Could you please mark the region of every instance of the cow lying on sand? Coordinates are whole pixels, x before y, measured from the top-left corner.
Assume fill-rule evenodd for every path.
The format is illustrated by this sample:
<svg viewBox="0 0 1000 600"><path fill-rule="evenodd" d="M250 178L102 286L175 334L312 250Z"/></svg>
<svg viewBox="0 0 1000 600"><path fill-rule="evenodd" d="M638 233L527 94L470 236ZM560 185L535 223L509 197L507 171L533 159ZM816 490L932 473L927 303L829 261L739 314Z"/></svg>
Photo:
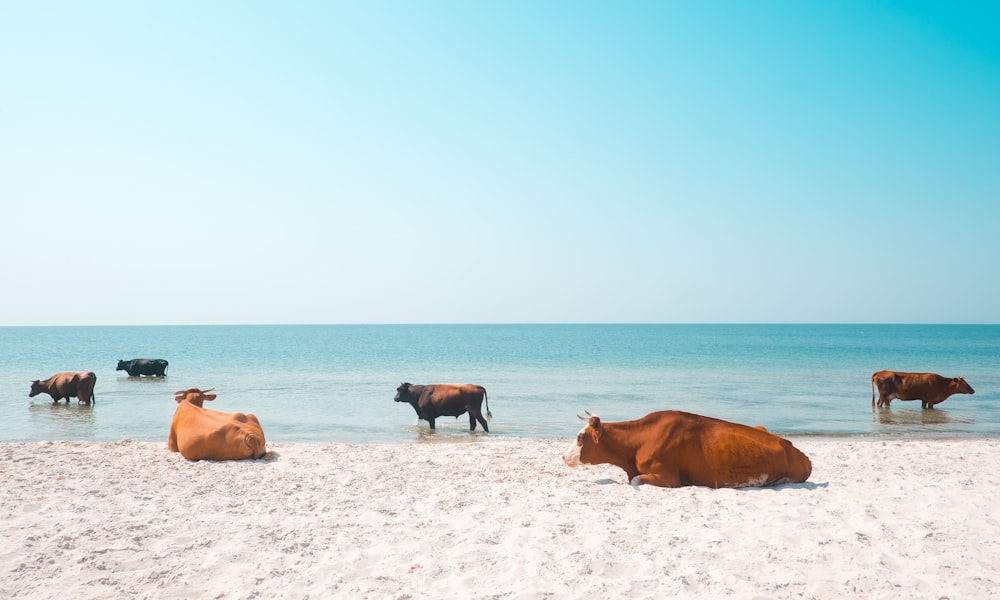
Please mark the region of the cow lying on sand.
<svg viewBox="0 0 1000 600"><path fill-rule="evenodd" d="M202 408L203 401L213 401L218 395L207 393L215 389L203 390L193 388L174 393L178 405L173 416L168 439L168 449L190 460L233 460L262 458L265 453L265 437L261 426L254 414L228 413Z"/></svg>
<svg viewBox="0 0 1000 600"><path fill-rule="evenodd" d="M470 384L448 384L416 385L404 383L398 387L394 401L411 403L419 419L427 420L431 430L435 430L435 419L442 416L452 416L457 417L468 412L471 432L475 430L477 421L482 425L484 431L489 432L487 420L493 417L489 410L486 390L482 386ZM486 419L483 418L481 407L485 399L487 410Z"/></svg>
<svg viewBox="0 0 1000 600"><path fill-rule="evenodd" d="M55 403L64 398L68 404L70 397L77 397L79 402L89 404L96 401L94 390L96 382L96 375L92 372L64 372L56 374L45 380L35 380L31 382L29 397L33 397L41 393L48 393Z"/></svg>
<svg viewBox="0 0 1000 600"><path fill-rule="evenodd" d="M811 474L811 463L807 456L786 440L760 427L752 427L680 411L660 411L633 421L602 423L598 416L588 414L587 425L580 431L575 442L563 456L564 462L572 468L581 464L611 464L624 469L632 485L649 484L665 487L678 487L691 485L717 488L756 487L805 482Z"/></svg>
<svg viewBox="0 0 1000 600"><path fill-rule="evenodd" d="M878 391L878 407L889 407L892 400L897 399L906 401L913 400L921 400L921 406L925 409L932 409L934 405L942 402L954 394L974 394L975 390L967 383L963 377L947 378L933 373L912 373L883 370L872 374L872 406L876 407L875 394L876 387Z"/></svg>

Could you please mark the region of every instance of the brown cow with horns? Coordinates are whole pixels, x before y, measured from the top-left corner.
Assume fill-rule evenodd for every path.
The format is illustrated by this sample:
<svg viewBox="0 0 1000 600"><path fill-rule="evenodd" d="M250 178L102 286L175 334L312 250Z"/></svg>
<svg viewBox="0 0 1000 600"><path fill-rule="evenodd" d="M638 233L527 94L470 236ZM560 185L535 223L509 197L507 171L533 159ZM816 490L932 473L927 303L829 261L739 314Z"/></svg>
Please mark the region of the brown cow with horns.
<svg viewBox="0 0 1000 600"><path fill-rule="evenodd" d="M663 487L700 486L719 488L757 487L806 482L811 473L811 460L789 441L771 433L762 427L753 427L680 411L659 411L633 421L602 423L599 417L588 413L587 424L579 433L575 442L561 458L570 468L583 464L611 464L624 469L631 485L649 484Z"/></svg>
<svg viewBox="0 0 1000 600"><path fill-rule="evenodd" d="M215 388L204 390L192 388L176 392L175 399L178 404L171 423L167 444L170 451L179 453L185 458L191 460L229 460L256 459L264 457L266 440L258 419L252 414L222 412L203 408L203 401L213 401L217 396L209 393Z"/></svg>
<svg viewBox="0 0 1000 600"><path fill-rule="evenodd" d="M921 400L922 409L933 409L934 405L942 402L954 394L974 394L975 390L969 385L963 377L947 378L934 373L912 373L883 370L872 374L872 407L876 407L875 391L878 390L878 407L890 407L891 400L896 399L907 401L912 400Z"/></svg>
<svg viewBox="0 0 1000 600"><path fill-rule="evenodd" d="M96 375L92 372L64 372L56 374L45 380L35 380L31 382L29 397L33 397L42 393L47 393L53 398L53 404L64 398L68 404L70 397L77 397L79 402L87 404L96 403L94 391L96 383Z"/></svg>

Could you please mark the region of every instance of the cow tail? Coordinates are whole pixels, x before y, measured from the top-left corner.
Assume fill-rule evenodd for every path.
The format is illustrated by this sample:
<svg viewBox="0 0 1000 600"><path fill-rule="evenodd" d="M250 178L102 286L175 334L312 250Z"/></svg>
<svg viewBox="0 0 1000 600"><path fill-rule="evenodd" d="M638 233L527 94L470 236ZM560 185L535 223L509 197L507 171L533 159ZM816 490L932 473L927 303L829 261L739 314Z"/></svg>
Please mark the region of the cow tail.
<svg viewBox="0 0 1000 600"><path fill-rule="evenodd" d="M487 420L492 420L492 414L489 409L488 400L488 396L486 391L484 387L483 390L484 399L486 404L487 410Z"/></svg>
<svg viewBox="0 0 1000 600"><path fill-rule="evenodd" d="M873 409L875 406L875 375L872 375L871 381L872 387L872 398L871 402Z"/></svg>

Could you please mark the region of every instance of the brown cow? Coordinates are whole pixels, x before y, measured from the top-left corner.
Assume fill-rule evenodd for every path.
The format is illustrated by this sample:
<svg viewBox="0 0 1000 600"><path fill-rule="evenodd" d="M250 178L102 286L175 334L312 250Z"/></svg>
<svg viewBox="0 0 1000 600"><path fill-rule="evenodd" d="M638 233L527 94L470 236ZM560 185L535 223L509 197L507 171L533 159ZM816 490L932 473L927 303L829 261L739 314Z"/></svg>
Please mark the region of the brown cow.
<svg viewBox="0 0 1000 600"><path fill-rule="evenodd" d="M29 397L33 397L41 393L48 393L55 403L64 398L68 404L70 397L77 397L79 402L83 402L89 405L92 401L96 404L94 389L96 382L96 374L92 372L64 372L58 373L43 381L35 380L31 382Z"/></svg>
<svg viewBox="0 0 1000 600"><path fill-rule="evenodd" d="M934 405L942 402L954 394L975 394L974 389L967 383L963 377L947 378L933 373L912 373L883 370L872 374L872 407L876 407L875 393L877 387L879 395L877 407L889 407L893 398L906 401L913 400L921 400L921 406L925 409L933 409Z"/></svg>
<svg viewBox="0 0 1000 600"><path fill-rule="evenodd" d="M191 389L175 392L175 399L178 404L173 417L168 438L168 449L190 460L233 460L262 458L265 453L265 437L261 426L254 414L228 413L202 408L204 400L213 401L218 395L207 393L213 390Z"/></svg>
<svg viewBox="0 0 1000 600"><path fill-rule="evenodd" d="M404 383L398 387L394 401L411 403L419 419L428 420L431 430L435 430L435 419L441 416L459 416L468 412L471 432L475 430L477 420L482 426L485 432L489 432L487 419L493 419L488 407L488 399L486 391L482 386L470 384L448 384L416 385ZM486 419L483 418L481 408L484 400L486 401L487 411Z"/></svg>
<svg viewBox="0 0 1000 600"><path fill-rule="evenodd" d="M570 468L583 464L611 464L624 469L631 485L650 484L665 487L678 487L691 485L717 488L756 487L805 482L810 475L812 466L809 458L785 439L771 433L762 427L753 427L680 411L659 411L633 421L604 423L595 415L590 415L586 426L580 431L575 442L561 458Z"/></svg>

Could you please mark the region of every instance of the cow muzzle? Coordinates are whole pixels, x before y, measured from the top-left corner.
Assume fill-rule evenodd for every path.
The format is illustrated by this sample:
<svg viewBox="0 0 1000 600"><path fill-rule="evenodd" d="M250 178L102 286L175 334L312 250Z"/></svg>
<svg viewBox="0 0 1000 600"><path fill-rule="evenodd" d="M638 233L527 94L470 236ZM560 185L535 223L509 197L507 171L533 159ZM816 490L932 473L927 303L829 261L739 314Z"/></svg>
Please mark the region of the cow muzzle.
<svg viewBox="0 0 1000 600"><path fill-rule="evenodd" d="M575 440L562 456L562 459L565 464L570 467L575 467L582 464L581 457L581 445L577 442Z"/></svg>

